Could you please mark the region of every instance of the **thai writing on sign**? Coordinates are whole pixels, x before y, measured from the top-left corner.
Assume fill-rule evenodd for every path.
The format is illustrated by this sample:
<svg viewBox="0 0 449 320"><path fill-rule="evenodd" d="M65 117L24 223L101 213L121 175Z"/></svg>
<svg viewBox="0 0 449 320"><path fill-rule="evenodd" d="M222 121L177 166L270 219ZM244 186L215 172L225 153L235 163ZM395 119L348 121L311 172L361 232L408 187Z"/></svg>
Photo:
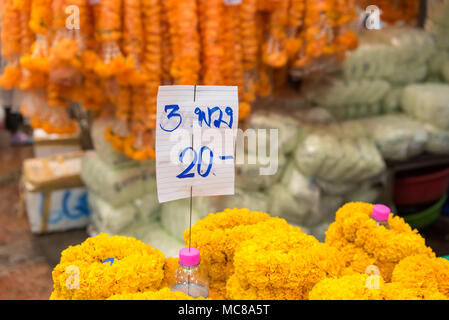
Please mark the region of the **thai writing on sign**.
<svg viewBox="0 0 449 320"><path fill-rule="evenodd" d="M234 173L235 139L238 123L238 92L237 87L231 86L160 86L158 94L156 129L156 174L159 203L193 196L234 195Z"/></svg>

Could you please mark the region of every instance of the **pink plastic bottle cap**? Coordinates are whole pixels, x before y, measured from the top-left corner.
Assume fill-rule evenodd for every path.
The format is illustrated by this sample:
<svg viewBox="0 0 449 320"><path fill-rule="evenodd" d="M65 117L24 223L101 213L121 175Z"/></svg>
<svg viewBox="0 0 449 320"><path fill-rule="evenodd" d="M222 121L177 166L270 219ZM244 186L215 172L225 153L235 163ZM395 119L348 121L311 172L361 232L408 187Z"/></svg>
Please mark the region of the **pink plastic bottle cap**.
<svg viewBox="0 0 449 320"><path fill-rule="evenodd" d="M373 209L372 212L372 218L379 221L384 221L388 220L389 215L391 211L390 208L384 205L380 204L376 204Z"/></svg>
<svg viewBox="0 0 449 320"><path fill-rule="evenodd" d="M186 247L187 248L182 248L179 253L179 263L184 266L188 266L189 267L198 265L200 262L200 253L198 249L194 248L190 248Z"/></svg>

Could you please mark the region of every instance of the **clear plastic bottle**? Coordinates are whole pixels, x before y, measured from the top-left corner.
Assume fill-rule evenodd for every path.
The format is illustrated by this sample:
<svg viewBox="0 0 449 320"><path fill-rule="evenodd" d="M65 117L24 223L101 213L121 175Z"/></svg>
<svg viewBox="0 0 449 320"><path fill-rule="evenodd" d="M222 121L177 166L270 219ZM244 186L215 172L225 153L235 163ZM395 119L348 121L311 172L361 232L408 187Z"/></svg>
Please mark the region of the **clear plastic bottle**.
<svg viewBox="0 0 449 320"><path fill-rule="evenodd" d="M200 266L200 253L198 249L194 248L182 248L179 253L179 265L175 273L174 282L171 287L171 291L180 291L192 297L196 298L201 297L208 298L209 294L209 282L207 274Z"/></svg>
<svg viewBox="0 0 449 320"><path fill-rule="evenodd" d="M388 222L389 215L391 211L390 208L384 205L380 204L376 204L373 209L372 212L372 219L376 221L377 225L382 226L383 226L388 229L390 229Z"/></svg>

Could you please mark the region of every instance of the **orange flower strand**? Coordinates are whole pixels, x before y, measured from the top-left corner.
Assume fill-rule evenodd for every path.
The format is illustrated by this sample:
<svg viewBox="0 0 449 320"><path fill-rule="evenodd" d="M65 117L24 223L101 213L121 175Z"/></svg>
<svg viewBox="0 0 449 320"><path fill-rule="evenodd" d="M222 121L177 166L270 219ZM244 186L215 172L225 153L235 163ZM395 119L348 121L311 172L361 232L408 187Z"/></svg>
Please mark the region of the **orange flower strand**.
<svg viewBox="0 0 449 320"><path fill-rule="evenodd" d="M35 34L39 34L46 35L51 28L52 14L52 0L34 0L30 2L32 3L31 10L31 16L30 20L29 25L31 29Z"/></svg>
<svg viewBox="0 0 449 320"><path fill-rule="evenodd" d="M4 69L3 73L0 77L0 87L1 87L6 90L10 90L19 87L21 78L21 68L16 64L8 64Z"/></svg>
<svg viewBox="0 0 449 320"><path fill-rule="evenodd" d="M103 42L116 41L120 40L121 36L121 27L122 29L121 20L122 11L121 8L121 0L102 0L99 4L99 14L97 24L97 35L98 41Z"/></svg>
<svg viewBox="0 0 449 320"><path fill-rule="evenodd" d="M1 32L0 36L1 42L1 54L5 59L10 60L12 59L21 53L21 38L20 17L20 13L18 9L14 6L13 0L4 0L4 1L1 13Z"/></svg>

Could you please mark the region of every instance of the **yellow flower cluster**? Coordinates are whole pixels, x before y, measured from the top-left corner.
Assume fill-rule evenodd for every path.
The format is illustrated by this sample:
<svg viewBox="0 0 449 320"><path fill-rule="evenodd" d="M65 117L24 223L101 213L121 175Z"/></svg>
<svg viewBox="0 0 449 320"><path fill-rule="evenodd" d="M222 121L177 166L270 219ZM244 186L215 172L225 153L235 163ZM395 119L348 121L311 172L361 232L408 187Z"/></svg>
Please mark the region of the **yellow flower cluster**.
<svg viewBox="0 0 449 320"><path fill-rule="evenodd" d="M443 258L430 257L422 254L407 257L399 262L394 269L392 276L392 282L400 284L402 288L422 290L433 293L435 295L440 294L449 299L449 261Z"/></svg>
<svg viewBox="0 0 449 320"><path fill-rule="evenodd" d="M435 256L431 249L425 246L423 238L400 218L389 216L390 229L378 226L370 218L372 204L356 202L344 205L337 213L335 221L326 235L326 243L321 243L313 237L302 232L300 228L289 225L284 219L272 217L263 212L252 212L247 209L230 209L217 213L212 213L192 226L191 239L188 228L183 235L186 244L199 249L201 253L201 264L208 272L210 282L209 293L211 299L263 300L267 299L354 300L445 300L449 299L449 261ZM93 299L134 300L191 299L182 293L171 292L168 288L173 284L175 271L178 266L178 258L165 258L161 252L142 242L131 238L101 234L62 252L60 262L53 271L54 291L49 299ZM375 265L379 268L380 274L371 272L367 267ZM102 262L112 258L117 259L111 264Z"/></svg>
<svg viewBox="0 0 449 320"><path fill-rule="evenodd" d="M337 250L325 244L321 244L314 238L303 233L299 228L288 225L284 219L274 218L263 212L251 212L247 209L226 209L225 211L209 215L192 226L192 246L200 250L202 258L202 265L208 270L211 286L215 291L219 298L242 299L306 299L308 293L315 283L328 276L338 276L343 268L343 264L338 259L339 255ZM189 230L185 230L184 241L189 244Z"/></svg>
<svg viewBox="0 0 449 320"><path fill-rule="evenodd" d="M80 245L71 246L62 252L60 262L55 268L52 273L54 289L51 299L86 299L90 300L105 299L115 294L143 292L160 289L164 276L164 270L165 260L164 256L160 251L133 238L117 236L110 237L103 233L88 239ZM102 262L111 258L117 259L111 264Z"/></svg>
<svg viewBox="0 0 449 320"><path fill-rule="evenodd" d="M422 254L407 257L400 261L393 270L392 282L386 283L379 275L377 282L378 287L374 287L376 275L371 275L359 273L345 276L338 278L325 278L314 286L309 295L309 299L314 300L449 300L449 261L442 258L431 257Z"/></svg>
<svg viewBox="0 0 449 320"><path fill-rule="evenodd" d="M386 281L390 281L393 270L396 264L404 258L411 255L422 254L429 256L434 256L433 251L425 245L425 239L420 236L417 230L413 230L403 219L397 216L390 215L389 220L390 229L377 226L374 220L371 219L371 213L373 208L372 204L356 202L346 204L337 211L335 221L330 226L326 234L325 242L339 250L341 254L341 258L345 263L346 268L345 274L358 273L364 273L367 267L371 265L375 265L379 267L381 275Z"/></svg>
<svg viewBox="0 0 449 320"><path fill-rule="evenodd" d="M250 228L260 222L267 221L271 219L267 213L257 212L251 212L247 209L226 209L225 211L213 214L209 214L206 218L199 220L192 228L191 246L197 248L201 254L201 264L208 270L209 276L211 282L223 282L223 288L226 281L232 274L234 270L233 262L234 252L237 246L243 241L251 238ZM188 228L184 234L185 243L189 244L189 237L190 231Z"/></svg>
<svg viewBox="0 0 449 320"><path fill-rule="evenodd" d="M308 299L309 292L317 282L325 278L339 276L343 268L343 264L340 260L338 250L320 242L313 237L305 234L299 228L288 225L285 220L280 219L276 225L265 230L263 224L253 238L242 243L235 252L234 261L234 272L227 284L227 296L231 299L251 299L301 300Z"/></svg>
<svg viewBox="0 0 449 320"><path fill-rule="evenodd" d="M372 288L367 285L367 280L370 281L368 274L360 274L346 275L340 278L326 278L317 283L310 292L309 297L310 300L377 300L381 299L381 289L384 285L383 279L379 276L379 288Z"/></svg>
<svg viewBox="0 0 449 320"><path fill-rule="evenodd" d="M182 292L176 291L178 292L173 292L168 288L164 288L157 291L152 291L133 293L128 293L113 295L106 300L205 300L201 297L197 299L193 298Z"/></svg>

